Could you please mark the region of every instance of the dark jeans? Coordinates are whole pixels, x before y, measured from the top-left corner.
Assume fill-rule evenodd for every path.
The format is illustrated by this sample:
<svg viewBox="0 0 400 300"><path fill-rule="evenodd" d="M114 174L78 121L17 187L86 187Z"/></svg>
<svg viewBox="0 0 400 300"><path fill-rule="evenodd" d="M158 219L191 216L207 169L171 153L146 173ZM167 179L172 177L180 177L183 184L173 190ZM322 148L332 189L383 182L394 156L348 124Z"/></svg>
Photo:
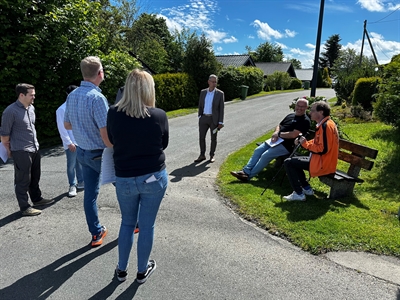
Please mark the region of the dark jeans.
<svg viewBox="0 0 400 300"><path fill-rule="evenodd" d="M25 210L31 206L28 201L28 192L32 202L36 202L42 200L41 191L39 187L39 183L41 174L41 156L39 152L12 151L12 156L14 163L14 178L15 192L21 212Z"/></svg>
<svg viewBox="0 0 400 300"><path fill-rule="evenodd" d="M310 156L296 156L298 157L287 158L284 162L285 170L292 188L296 193L301 194L302 192L302 187L306 187L310 184L307 182L304 170L309 170L309 162Z"/></svg>
<svg viewBox="0 0 400 300"><path fill-rule="evenodd" d="M214 156L217 144L217 133L213 134L213 130L217 127L213 122L213 120L212 116L206 116L204 115L200 117L199 122L199 135L200 153L201 155L205 155L206 149L206 141L205 141L207 132L210 128L211 139L210 156Z"/></svg>

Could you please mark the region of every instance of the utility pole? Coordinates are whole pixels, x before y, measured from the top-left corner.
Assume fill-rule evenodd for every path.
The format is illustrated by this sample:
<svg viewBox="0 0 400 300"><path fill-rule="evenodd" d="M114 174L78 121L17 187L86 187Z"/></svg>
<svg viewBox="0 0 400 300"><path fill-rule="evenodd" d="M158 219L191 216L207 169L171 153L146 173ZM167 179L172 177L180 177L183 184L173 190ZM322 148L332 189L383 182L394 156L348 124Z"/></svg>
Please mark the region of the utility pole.
<svg viewBox="0 0 400 300"><path fill-rule="evenodd" d="M360 58L360 67L362 63L362 60L363 50L365 37L366 35L371 49L371 51L373 55L376 65L380 65L378 63L377 57L376 56L371 42L366 28L367 20L364 20L364 24L363 35L361 51Z"/></svg>
<svg viewBox="0 0 400 300"><path fill-rule="evenodd" d="M323 21L324 5L324 0L321 0L319 18L318 29L316 42L315 55L314 60L313 75L311 88L311 92L310 96L315 98L316 92L317 78L318 73L319 61L320 45L321 41L322 25Z"/></svg>

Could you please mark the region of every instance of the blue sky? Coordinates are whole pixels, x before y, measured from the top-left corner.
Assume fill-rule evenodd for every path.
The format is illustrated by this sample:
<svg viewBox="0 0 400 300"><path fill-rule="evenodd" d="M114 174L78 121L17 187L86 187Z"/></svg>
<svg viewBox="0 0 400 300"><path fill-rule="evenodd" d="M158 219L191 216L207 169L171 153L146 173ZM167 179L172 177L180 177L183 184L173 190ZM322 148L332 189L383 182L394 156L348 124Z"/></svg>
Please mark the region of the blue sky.
<svg viewBox="0 0 400 300"><path fill-rule="evenodd" d="M258 45L267 41L280 45L284 53L285 58L295 58L301 61L303 69L312 67L313 63L321 0L311 0L307 1L297 0L194 0L142 0L141 2L148 12L164 17L170 30L186 27L199 33L204 33L213 43L215 55L240 54L246 53L246 45L255 49ZM351 48L360 53L363 35L364 20L367 20L367 30L379 63L381 64L389 62L392 56L400 53L400 1L374 0L325 0L325 4L321 42L321 52L327 39L334 34L339 34L343 48ZM366 36L363 53L368 56L372 55Z"/></svg>

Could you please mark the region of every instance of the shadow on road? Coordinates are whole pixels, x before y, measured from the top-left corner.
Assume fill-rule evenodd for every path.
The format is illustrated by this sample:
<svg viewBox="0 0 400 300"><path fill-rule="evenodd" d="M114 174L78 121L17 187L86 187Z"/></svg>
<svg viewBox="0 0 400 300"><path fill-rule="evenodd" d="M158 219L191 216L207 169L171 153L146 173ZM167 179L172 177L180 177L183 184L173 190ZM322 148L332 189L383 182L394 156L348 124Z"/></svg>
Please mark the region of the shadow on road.
<svg viewBox="0 0 400 300"><path fill-rule="evenodd" d="M64 256L45 267L21 278L11 285L5 288L0 290L0 299L46 299L63 285L73 274L81 269L94 259L108 252L117 246L118 242L116 238L115 240L93 251L90 245L85 246L71 253ZM88 254L72 262L69 262L88 251L92 251Z"/></svg>
<svg viewBox="0 0 400 300"><path fill-rule="evenodd" d="M8 224L21 218L22 216L20 211L13 213L8 216L4 217L5 218L0 219L0 228ZM66 197L67 197L68 193L64 193L54 198L54 202L48 205L39 207L39 209L43 211L44 210L48 207L49 207L55 204L59 201ZM15 201L17 201L16 198Z"/></svg>
<svg viewBox="0 0 400 300"><path fill-rule="evenodd" d="M192 163L189 165L173 170L169 175L176 177L171 179L171 182L176 182L180 181L183 177L194 177L206 171L210 168L208 165L209 161L205 161L204 163L200 164Z"/></svg>

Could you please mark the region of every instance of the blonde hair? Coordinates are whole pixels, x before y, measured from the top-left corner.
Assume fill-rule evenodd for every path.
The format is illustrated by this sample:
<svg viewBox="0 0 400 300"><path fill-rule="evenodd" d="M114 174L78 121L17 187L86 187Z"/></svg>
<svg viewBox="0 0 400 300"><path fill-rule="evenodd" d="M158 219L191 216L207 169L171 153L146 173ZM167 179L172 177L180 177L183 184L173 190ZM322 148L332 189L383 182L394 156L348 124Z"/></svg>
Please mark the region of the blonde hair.
<svg viewBox="0 0 400 300"><path fill-rule="evenodd" d="M84 79L92 79L96 78L102 66L100 58L96 56L88 56L81 61L80 66L82 75Z"/></svg>
<svg viewBox="0 0 400 300"><path fill-rule="evenodd" d="M138 118L144 118L150 116L149 112L147 107L155 107L155 90L153 77L145 71L137 69L134 69L127 77L124 90L123 95L121 99L115 106L117 107L117 111L121 111L125 112L128 116Z"/></svg>

